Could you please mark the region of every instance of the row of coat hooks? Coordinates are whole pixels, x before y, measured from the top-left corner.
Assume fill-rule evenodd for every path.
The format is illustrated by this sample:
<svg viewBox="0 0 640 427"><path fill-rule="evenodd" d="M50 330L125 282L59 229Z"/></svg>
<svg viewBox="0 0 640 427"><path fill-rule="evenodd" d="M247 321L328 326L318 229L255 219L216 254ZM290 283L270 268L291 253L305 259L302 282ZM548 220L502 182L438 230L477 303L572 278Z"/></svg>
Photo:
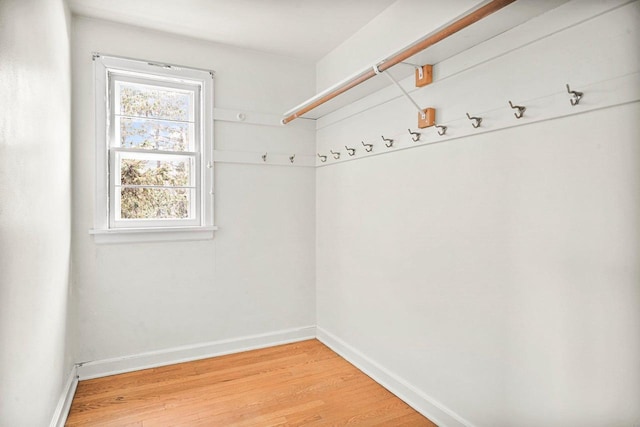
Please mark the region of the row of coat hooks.
<svg viewBox="0 0 640 427"><path fill-rule="evenodd" d="M577 106L585 93L571 90L569 84L566 85L567 92L571 95L570 102L571 106ZM514 105L510 99L508 105L515 110L514 115L517 119L521 119L524 115L526 106ZM480 128L482 121L482 117L471 116L467 111L466 116L471 122L472 128ZM438 135L443 136L446 134L448 127L444 125L439 125L434 122L433 125L437 130ZM420 141L421 133L407 129L411 137L412 141L416 142ZM394 140L381 135L381 138L387 148L392 148L394 144ZM372 152L374 145L366 142L360 141L366 152ZM330 154L335 160L339 160L342 152L331 149ZM357 149L344 145L345 149L350 157L355 155ZM328 156L317 153L318 157L322 163L327 161ZM266 153L263 158L266 162Z"/></svg>
<svg viewBox="0 0 640 427"><path fill-rule="evenodd" d="M268 154L268 152L265 152L261 157L263 162L267 162ZM290 163L294 163L296 155L294 154L290 156L289 155L289 159Z"/></svg>

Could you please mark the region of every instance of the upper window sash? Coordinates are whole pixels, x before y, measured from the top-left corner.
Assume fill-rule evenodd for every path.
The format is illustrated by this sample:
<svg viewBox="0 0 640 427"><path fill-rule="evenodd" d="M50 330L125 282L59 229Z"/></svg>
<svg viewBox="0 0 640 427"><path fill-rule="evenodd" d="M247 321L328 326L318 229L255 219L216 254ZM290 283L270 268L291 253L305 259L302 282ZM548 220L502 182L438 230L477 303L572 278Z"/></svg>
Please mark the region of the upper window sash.
<svg viewBox="0 0 640 427"><path fill-rule="evenodd" d="M123 118L134 121L150 121L184 123L189 127L190 133L190 151L202 151L203 147L202 128L201 117L204 113L202 106L202 86L198 83L190 83L188 84L159 80L155 86L162 88L166 87L183 91L188 94L192 94L191 104L185 121L173 118L169 118L141 116L130 116L119 114L121 102L116 86L118 82L130 83L142 86L149 86L154 84L149 81L151 80L109 72L109 95L108 100L113 98L113 105L109 104L109 109L108 114L109 120L108 127L109 147L120 147L120 129L117 118L122 120ZM192 145L197 142L197 146Z"/></svg>

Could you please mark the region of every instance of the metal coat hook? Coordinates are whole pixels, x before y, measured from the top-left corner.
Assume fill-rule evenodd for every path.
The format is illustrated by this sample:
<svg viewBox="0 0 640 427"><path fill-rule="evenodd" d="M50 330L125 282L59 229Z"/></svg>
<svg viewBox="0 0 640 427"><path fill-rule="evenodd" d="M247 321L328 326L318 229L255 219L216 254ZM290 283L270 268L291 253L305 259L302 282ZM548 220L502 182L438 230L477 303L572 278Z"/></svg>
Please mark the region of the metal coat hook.
<svg viewBox="0 0 640 427"><path fill-rule="evenodd" d="M317 155L319 158L321 162L326 162L327 158L327 156L325 155L320 155L318 152Z"/></svg>
<svg viewBox="0 0 640 427"><path fill-rule="evenodd" d="M373 144L365 144L365 142L363 141L361 141L362 145L365 147L365 151L367 152L371 152L373 148Z"/></svg>
<svg viewBox="0 0 640 427"><path fill-rule="evenodd" d="M408 133L409 132L411 136L413 141L416 142L420 140L420 138L421 134L418 132L414 132L410 130L412 129L408 129Z"/></svg>
<svg viewBox="0 0 640 427"><path fill-rule="evenodd" d="M522 106L514 105L513 104L509 99L509 104L512 109L517 109L518 111L513 115L518 119L519 119L523 117L525 110L526 112L526 107Z"/></svg>
<svg viewBox="0 0 640 427"><path fill-rule="evenodd" d="M393 145L394 140L392 139L385 138L384 136L381 136L382 139L385 143L386 147L391 148Z"/></svg>
<svg viewBox="0 0 640 427"><path fill-rule="evenodd" d="M351 156L355 155L356 150L354 149L356 148L350 148L345 145L345 149L347 150L349 156Z"/></svg>
<svg viewBox="0 0 640 427"><path fill-rule="evenodd" d="M330 150L330 153L333 155L334 159L338 160L340 157L340 152L335 152L332 150Z"/></svg>
<svg viewBox="0 0 640 427"><path fill-rule="evenodd" d="M471 117L468 112L466 115L468 118L468 119L473 121L472 125L474 128L478 128L481 124L482 120L482 118L478 117Z"/></svg>
<svg viewBox="0 0 640 427"><path fill-rule="evenodd" d="M448 128L448 127L443 125L439 125L435 124L435 126L437 129L438 134L441 136L445 135Z"/></svg>
<svg viewBox="0 0 640 427"><path fill-rule="evenodd" d="M266 163L267 158L267 154L269 153L265 153L261 156L264 163L265 161Z"/></svg>
<svg viewBox="0 0 640 427"><path fill-rule="evenodd" d="M573 91L570 88L569 84L566 84L567 92L572 95L570 102L572 106L578 105L580 101L584 94L583 92Z"/></svg>
<svg viewBox="0 0 640 427"><path fill-rule="evenodd" d="M293 155L289 157L290 162L293 163L294 163L295 158L295 154L293 154Z"/></svg>

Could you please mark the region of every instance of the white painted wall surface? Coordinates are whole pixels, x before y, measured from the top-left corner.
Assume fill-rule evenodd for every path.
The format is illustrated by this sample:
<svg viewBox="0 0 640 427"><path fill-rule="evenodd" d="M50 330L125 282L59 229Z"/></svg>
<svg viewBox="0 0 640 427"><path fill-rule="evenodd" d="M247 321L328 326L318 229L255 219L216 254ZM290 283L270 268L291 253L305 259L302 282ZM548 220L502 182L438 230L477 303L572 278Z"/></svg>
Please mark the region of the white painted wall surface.
<svg viewBox="0 0 640 427"><path fill-rule="evenodd" d="M452 1L430 0L398 0L373 19L318 62L316 67L317 75L316 91L321 91L335 84L350 75L359 72L381 60L397 52L438 28L480 4L481 0L460 0Z"/></svg>
<svg viewBox="0 0 640 427"><path fill-rule="evenodd" d="M216 165L216 223L220 228L214 239L208 241L96 245L88 232L93 223L94 171L93 52L215 70L215 107L278 114L292 104L296 93L313 90L314 66L285 58L102 21L75 17L72 36L74 124L73 129L74 266L73 275L77 296L79 327L78 361L93 361L210 342L315 325L314 286L314 193L315 173L313 169L288 166L221 164ZM258 159L262 152L314 154L314 128L302 124L295 127L269 127L243 123L215 122L215 144L217 150L253 151Z"/></svg>
<svg viewBox="0 0 640 427"><path fill-rule="evenodd" d="M67 312L70 254L70 77L68 23L70 18L62 0L1 0L0 8L0 425L16 427L44 426L49 424L72 366L72 356L67 350Z"/></svg>
<svg viewBox="0 0 640 427"><path fill-rule="evenodd" d="M450 425L505 426L633 426L640 423L640 136L640 105L636 102L576 115L320 167L316 176L317 258L317 316L319 329L332 335L432 402L437 401L454 413ZM640 70L639 38L640 2L572 2L536 20L534 26L520 28L436 66L436 83L414 93L416 100L437 107L437 121L450 125L449 136L471 127L464 111L485 113L484 129L489 129L501 120L516 120L505 104L510 98L529 107L522 122L544 113L545 105L535 101L536 97L564 90L564 83L580 86L625 75L635 77ZM399 97L377 106L375 100L389 99L376 94L321 121L317 137L319 152L376 140L376 150L383 150L380 134L397 134L400 147L410 147L406 127L416 128L416 115L408 101ZM585 91L582 107L592 106L604 94ZM625 90L638 93L639 79ZM555 35L536 34L541 28ZM567 95L560 99L570 109Z"/></svg>

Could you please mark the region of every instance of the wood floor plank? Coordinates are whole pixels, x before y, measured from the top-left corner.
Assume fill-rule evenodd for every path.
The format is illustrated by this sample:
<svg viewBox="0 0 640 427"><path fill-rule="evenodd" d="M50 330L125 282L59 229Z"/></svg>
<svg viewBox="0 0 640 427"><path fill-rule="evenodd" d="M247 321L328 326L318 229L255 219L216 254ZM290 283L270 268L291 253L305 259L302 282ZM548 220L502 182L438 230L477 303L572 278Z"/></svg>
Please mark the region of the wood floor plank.
<svg viewBox="0 0 640 427"><path fill-rule="evenodd" d="M317 340L309 340L296 343L117 375L79 382L66 425L70 427L81 426L140 426L144 427L187 426L270 426L377 425L436 426L431 422Z"/></svg>

